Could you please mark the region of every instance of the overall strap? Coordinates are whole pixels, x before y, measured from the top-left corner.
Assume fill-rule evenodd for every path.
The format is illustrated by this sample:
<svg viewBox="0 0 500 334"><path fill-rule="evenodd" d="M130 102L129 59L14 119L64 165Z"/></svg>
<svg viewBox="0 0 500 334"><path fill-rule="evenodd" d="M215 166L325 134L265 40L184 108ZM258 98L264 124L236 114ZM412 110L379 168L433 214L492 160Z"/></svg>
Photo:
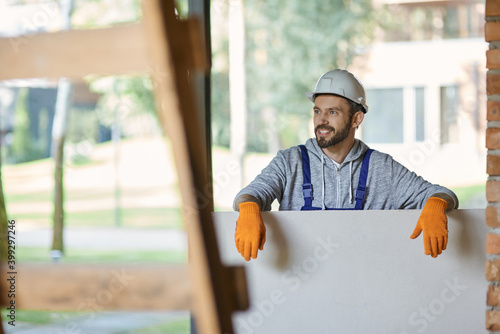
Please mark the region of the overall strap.
<svg viewBox="0 0 500 334"><path fill-rule="evenodd" d="M311 177L310 164L309 157L307 149L304 145L299 145L301 152L302 159L303 181L302 189L304 200L304 208L312 207L312 193L313 193L311 181Z"/></svg>
<svg viewBox="0 0 500 334"><path fill-rule="evenodd" d="M374 149L368 149L365 153L362 163L356 194L355 199L356 201L354 210L362 210L366 194L366 187L369 164L370 157Z"/></svg>

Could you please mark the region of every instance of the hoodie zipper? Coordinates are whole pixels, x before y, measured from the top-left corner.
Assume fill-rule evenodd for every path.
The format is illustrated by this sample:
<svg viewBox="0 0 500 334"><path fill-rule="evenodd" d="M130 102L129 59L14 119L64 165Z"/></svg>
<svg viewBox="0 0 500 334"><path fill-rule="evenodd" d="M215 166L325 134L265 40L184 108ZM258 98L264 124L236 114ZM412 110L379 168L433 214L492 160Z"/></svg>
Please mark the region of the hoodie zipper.
<svg viewBox="0 0 500 334"><path fill-rule="evenodd" d="M337 193L336 208L340 208L341 205L340 200L340 167L335 166L337 177L336 179L337 183Z"/></svg>

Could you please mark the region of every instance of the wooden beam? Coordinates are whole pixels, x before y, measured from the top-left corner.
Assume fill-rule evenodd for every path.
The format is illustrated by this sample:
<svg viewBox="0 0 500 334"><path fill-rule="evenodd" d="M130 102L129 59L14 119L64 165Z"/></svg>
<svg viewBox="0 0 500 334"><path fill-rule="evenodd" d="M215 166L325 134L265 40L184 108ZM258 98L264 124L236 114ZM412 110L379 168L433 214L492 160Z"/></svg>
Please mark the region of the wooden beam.
<svg viewBox="0 0 500 334"><path fill-rule="evenodd" d="M205 40L200 32L202 31L201 22L195 18L191 18L186 20L180 21L178 22L178 26L179 30L184 32L182 40L184 40L186 50L185 55L186 60L190 68L205 71L209 69L209 62L204 45L205 45Z"/></svg>
<svg viewBox="0 0 500 334"><path fill-rule="evenodd" d="M206 334L226 333L230 334L234 332L231 319L233 311L249 306L246 301L246 287L243 268L226 268L221 264L211 212L213 206L206 155L204 153L203 139L197 129L199 125L197 105L187 74L196 66L187 54L196 50L205 50L203 46L192 46L185 44L188 37L182 24L175 18L173 1L145 0L143 4L144 21L146 28L152 62L163 80L155 80L155 96L157 100L157 110L162 127L171 140L183 203L183 213L189 240L189 254L193 292L193 309L198 332Z"/></svg>
<svg viewBox="0 0 500 334"><path fill-rule="evenodd" d="M170 38L173 34L166 35L165 11L158 0L145 0L143 6L149 48L153 66L156 70L153 76L157 106L157 111L163 130L172 141L172 149L178 177L183 205L183 216L188 234L189 260L192 267L193 305L193 313L197 320L197 326L200 333L222 333L218 318L218 312L210 275L211 269L206 257L203 237L200 227L200 217L195 192L194 176L189 152L191 148L188 143L182 111L188 110L181 107L182 101L191 96L189 92L180 93L187 87L178 87L176 78L175 67L181 66L181 71L186 70L185 62L177 63L174 58ZM196 121L196 104L193 109L189 110L190 116L195 118L192 122L196 130L198 125ZM169 9L170 20L174 20L173 3L169 1L169 5L173 7ZM194 152L201 154L201 148L194 148ZM183 77L187 74L183 73L177 75ZM172 33L179 33L178 29ZM204 163L200 168L205 168Z"/></svg>
<svg viewBox="0 0 500 334"><path fill-rule="evenodd" d="M127 310L186 310L190 308L190 283L187 265L174 266L158 265L107 265L96 265L84 264L74 265L52 264L21 264L17 265L15 308L30 310L76 311ZM3 270L1 280L6 281L10 276Z"/></svg>
<svg viewBox="0 0 500 334"><path fill-rule="evenodd" d="M10 38L0 38L0 80L32 78L57 78L61 77L80 78L89 74L99 74L106 75L133 72L146 72L150 70L144 33L143 23L140 23L102 29L74 30L52 33L26 35Z"/></svg>

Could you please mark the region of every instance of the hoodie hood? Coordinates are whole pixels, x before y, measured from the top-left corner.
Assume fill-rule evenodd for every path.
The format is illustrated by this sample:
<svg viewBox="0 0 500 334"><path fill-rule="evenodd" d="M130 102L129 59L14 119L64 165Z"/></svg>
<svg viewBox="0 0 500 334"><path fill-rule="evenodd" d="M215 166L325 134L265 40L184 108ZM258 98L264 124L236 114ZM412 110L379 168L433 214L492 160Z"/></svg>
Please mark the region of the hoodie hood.
<svg viewBox="0 0 500 334"><path fill-rule="evenodd" d="M353 146L348 154L344 160L342 164L340 164L341 167L346 164L350 163L364 156L364 153L370 148L366 144L359 140L355 139ZM309 152L309 154L312 154L321 159L321 156L327 157L326 155L318 145L315 138L311 138L307 140L305 145ZM331 160L329 158L325 160Z"/></svg>

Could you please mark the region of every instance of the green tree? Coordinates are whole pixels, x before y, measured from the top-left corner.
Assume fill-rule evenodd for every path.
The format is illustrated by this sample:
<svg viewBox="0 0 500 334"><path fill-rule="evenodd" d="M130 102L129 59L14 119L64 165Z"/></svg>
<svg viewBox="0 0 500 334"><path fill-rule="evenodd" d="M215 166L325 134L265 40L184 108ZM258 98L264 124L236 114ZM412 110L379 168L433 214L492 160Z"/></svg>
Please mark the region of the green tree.
<svg viewBox="0 0 500 334"><path fill-rule="evenodd" d="M89 79L89 88L93 91L101 94L96 110L100 123L111 128L115 120L115 111L118 111L121 122L125 122L127 118L144 112L156 116L155 105L152 89L152 84L148 75L137 75L135 76L116 76L102 77L94 79Z"/></svg>
<svg viewBox="0 0 500 334"><path fill-rule="evenodd" d="M268 152L270 143L277 141L280 147L287 147L302 142L309 137L309 125L311 104L305 97L304 93L311 90L319 76L328 70L335 68L346 68L351 64L354 57L363 53L374 37L374 32L379 25L384 14L384 8L374 10L371 0L350 1L346 0L318 1L285 0L245 0L246 40L246 73L248 124L248 151ZM213 114L227 115L226 106L226 96L222 94L213 94ZM214 40L214 65L219 61L216 57L226 57L225 44ZM217 129L229 129L229 122L226 117L214 115L213 120L227 123L213 126ZM220 133L214 133L214 143L224 143L226 137ZM213 74L218 82L224 83L218 75L224 74L213 69ZM216 86L214 81L214 89L221 89Z"/></svg>
<svg viewBox="0 0 500 334"><path fill-rule="evenodd" d="M375 28L378 24L377 13L373 8L371 0L350 1L346 0L318 1L246 0L247 42L247 84L249 123L249 147L257 151L266 151L265 138L275 131L268 131L269 135L262 135L262 129L267 129L270 124L262 124L262 116L266 117L265 108L274 112L270 120L275 121L281 144L286 147L302 142L309 136L308 122L310 118L311 103L306 99L304 93L311 90L319 76L328 70L335 68L345 68L350 65L354 57L363 53L366 46L373 40ZM260 132L261 136L254 136Z"/></svg>
<svg viewBox="0 0 500 334"><path fill-rule="evenodd" d="M46 150L46 141L40 140L34 140L32 133L30 131L30 122L27 101L29 92L29 88L21 88L17 97L15 113L16 120L14 124L14 132L12 146L7 158L9 163L21 163L44 158L44 153Z"/></svg>

